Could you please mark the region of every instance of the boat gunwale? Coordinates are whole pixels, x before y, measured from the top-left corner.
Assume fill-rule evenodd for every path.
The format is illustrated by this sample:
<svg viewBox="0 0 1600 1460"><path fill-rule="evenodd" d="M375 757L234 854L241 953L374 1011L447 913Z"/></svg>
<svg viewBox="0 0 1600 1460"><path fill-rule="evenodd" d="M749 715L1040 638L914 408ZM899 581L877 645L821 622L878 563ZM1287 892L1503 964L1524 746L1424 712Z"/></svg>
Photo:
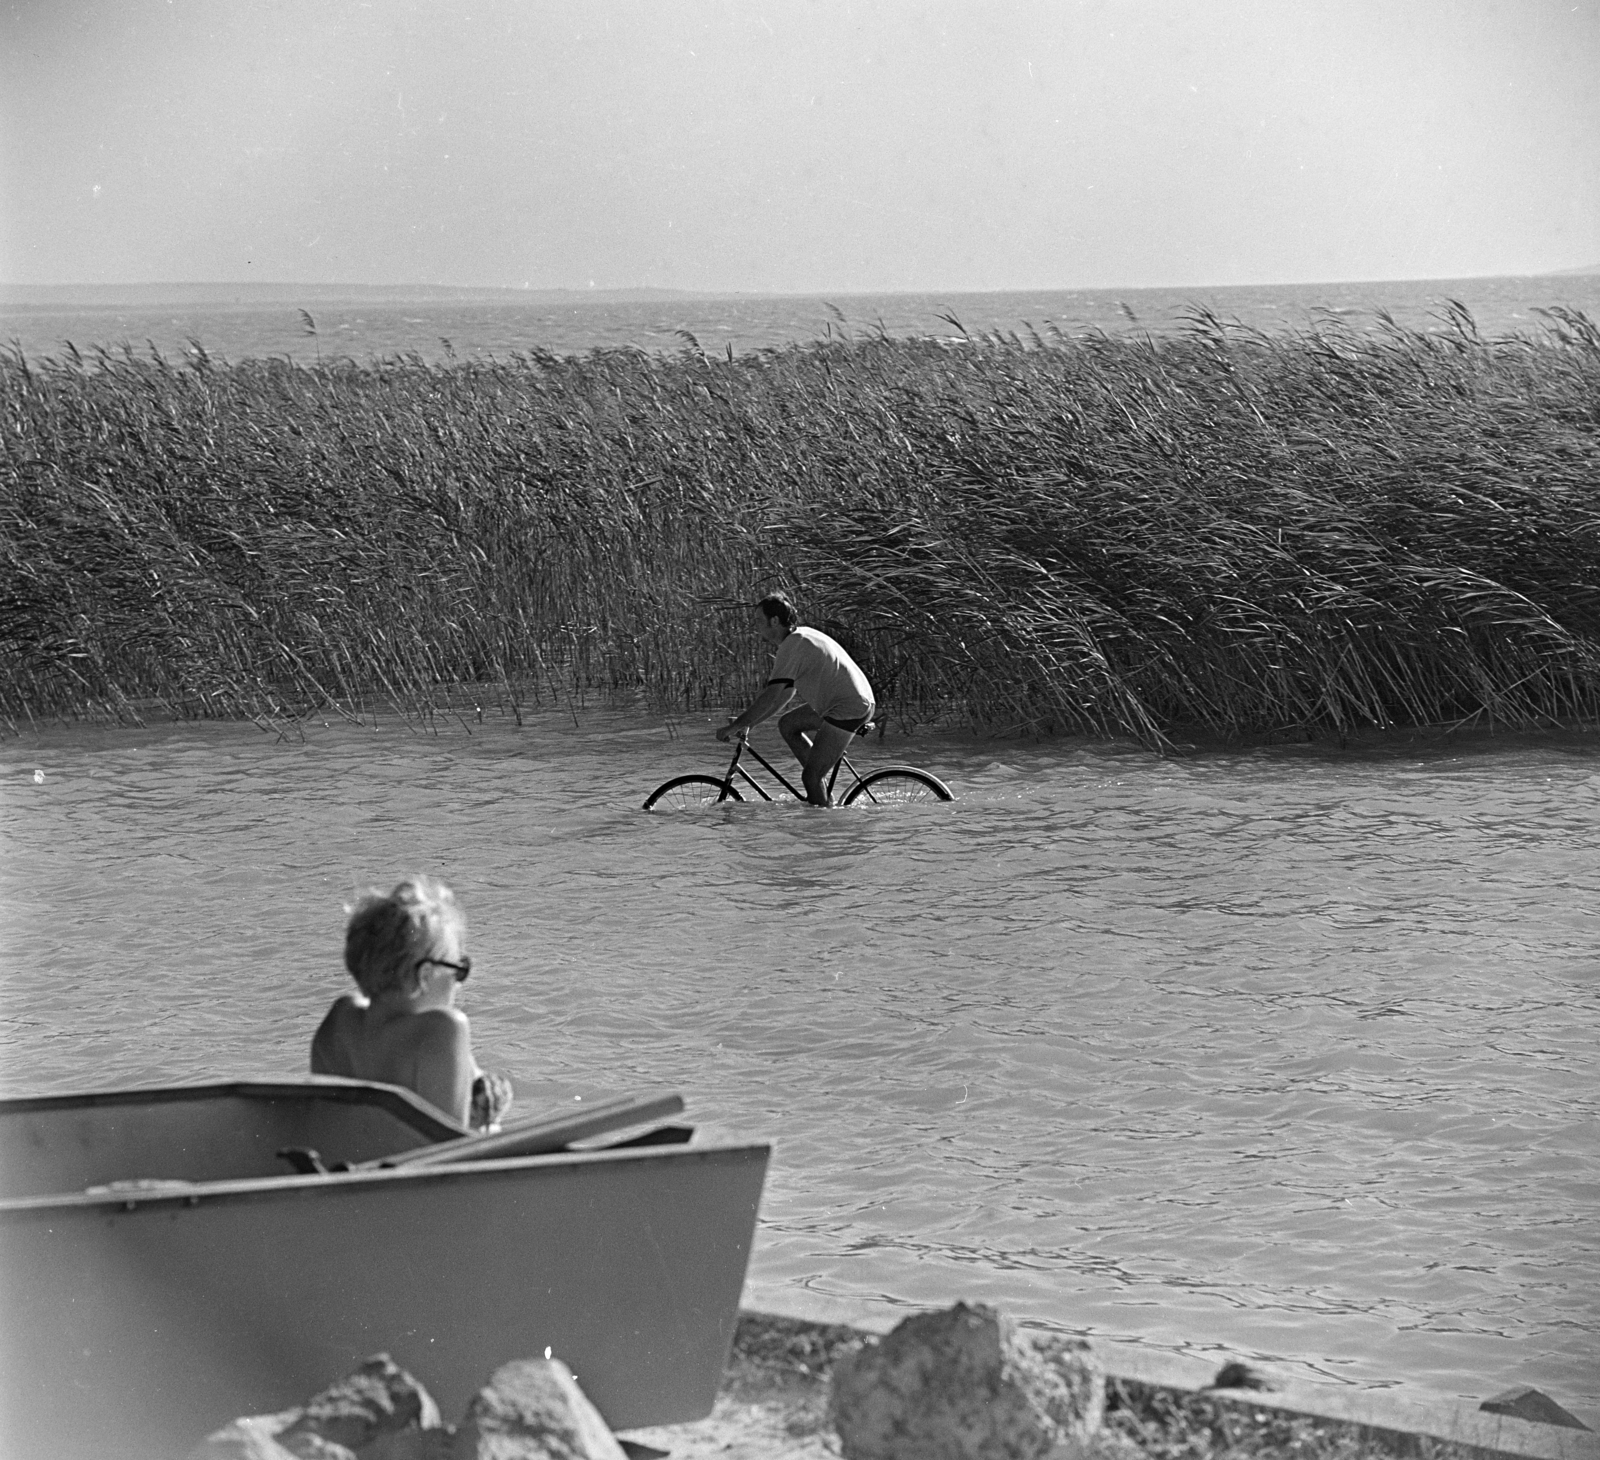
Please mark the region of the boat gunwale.
<svg viewBox="0 0 1600 1460"><path fill-rule="evenodd" d="M0 1199L0 1217L104 1207L130 1214L143 1207L157 1205L191 1208L221 1199L246 1199L317 1190L348 1192L364 1187L402 1181L455 1181L491 1175L514 1175L544 1170L646 1161L679 1161L733 1156L770 1161L771 1142L725 1143L705 1145L668 1145L557 1152L423 1166L376 1167L367 1170L228 1179L211 1182L173 1181L170 1185L132 1186L114 1190L82 1190Z"/></svg>

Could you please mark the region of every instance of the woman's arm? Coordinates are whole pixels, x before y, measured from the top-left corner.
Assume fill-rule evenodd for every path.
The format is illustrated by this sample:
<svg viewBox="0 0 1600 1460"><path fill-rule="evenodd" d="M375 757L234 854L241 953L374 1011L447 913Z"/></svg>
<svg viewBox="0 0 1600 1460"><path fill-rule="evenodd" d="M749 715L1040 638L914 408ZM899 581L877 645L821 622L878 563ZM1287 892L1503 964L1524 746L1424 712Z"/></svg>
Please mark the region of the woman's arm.
<svg viewBox="0 0 1600 1460"><path fill-rule="evenodd" d="M417 1035L413 1053L414 1080L411 1087L422 1097L463 1125L469 1123L471 1087L475 1069L471 1048L469 1022L461 1011L450 1008L427 1011L416 1016Z"/></svg>

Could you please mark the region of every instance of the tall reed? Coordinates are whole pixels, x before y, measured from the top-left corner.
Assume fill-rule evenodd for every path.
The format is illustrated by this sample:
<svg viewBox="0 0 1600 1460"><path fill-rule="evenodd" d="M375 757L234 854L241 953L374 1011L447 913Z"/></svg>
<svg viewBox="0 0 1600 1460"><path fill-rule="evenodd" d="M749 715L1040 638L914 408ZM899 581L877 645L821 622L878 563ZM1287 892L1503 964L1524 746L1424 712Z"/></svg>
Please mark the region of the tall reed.
<svg viewBox="0 0 1600 1460"><path fill-rule="evenodd" d="M661 706L704 707L742 699L759 679L760 654L740 606L780 584L860 655L896 724L954 715L991 730L1126 735L1157 745L1176 735L1342 734L1366 726L1468 721L1523 727L1594 716L1600 681L1600 337L1584 316L1556 311L1541 338L1484 341L1461 310L1449 331L1256 335L1199 313L1181 336L832 340L732 359L619 351L432 366L414 356L371 363L220 362L196 347L182 363L127 352L45 362L0 358L0 707L9 718L136 714L152 703L179 714L296 714L321 706L428 709L640 692Z"/></svg>

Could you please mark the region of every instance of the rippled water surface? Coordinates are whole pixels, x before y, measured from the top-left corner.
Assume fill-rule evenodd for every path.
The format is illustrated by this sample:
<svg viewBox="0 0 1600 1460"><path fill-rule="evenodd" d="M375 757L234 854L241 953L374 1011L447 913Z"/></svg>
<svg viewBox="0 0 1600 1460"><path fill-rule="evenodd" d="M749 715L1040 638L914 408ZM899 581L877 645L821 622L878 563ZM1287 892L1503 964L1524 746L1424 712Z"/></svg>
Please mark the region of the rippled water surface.
<svg viewBox="0 0 1600 1460"><path fill-rule="evenodd" d="M745 1302L795 1312L844 1314L986 1297L1031 1322L1196 1352L1223 1346L1323 1378L1480 1397L1527 1382L1600 1425L1600 1065L1599 766L1591 741L1422 742L1345 753L1307 746L1161 760L1130 748L925 737L872 746L866 757L926 763L958 790L953 805L825 813L760 804L659 818L638 810L645 790L671 773L717 766L708 720L675 727L593 713L426 733L336 725L281 741L249 725L53 730L0 742L0 891L4 891L0 1085L7 1094L301 1071L319 1014L342 989L343 905L358 888L422 869L446 875L467 907L475 971L465 997L481 1057L517 1080L521 1110L592 1093L672 1085L707 1135L772 1139L776 1148Z"/></svg>

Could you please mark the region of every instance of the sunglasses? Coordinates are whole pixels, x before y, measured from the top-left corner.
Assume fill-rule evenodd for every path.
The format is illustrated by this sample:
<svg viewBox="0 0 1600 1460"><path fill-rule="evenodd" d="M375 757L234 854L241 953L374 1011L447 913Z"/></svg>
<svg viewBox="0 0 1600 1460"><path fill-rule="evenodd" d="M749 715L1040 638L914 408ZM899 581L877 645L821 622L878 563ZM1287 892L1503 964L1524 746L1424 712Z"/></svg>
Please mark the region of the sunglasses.
<svg viewBox="0 0 1600 1460"><path fill-rule="evenodd" d="M472 963L470 956L464 955L458 963L436 958L425 958L418 960L418 967L429 964L453 969L457 983L464 982L468 977L471 971Z"/></svg>

